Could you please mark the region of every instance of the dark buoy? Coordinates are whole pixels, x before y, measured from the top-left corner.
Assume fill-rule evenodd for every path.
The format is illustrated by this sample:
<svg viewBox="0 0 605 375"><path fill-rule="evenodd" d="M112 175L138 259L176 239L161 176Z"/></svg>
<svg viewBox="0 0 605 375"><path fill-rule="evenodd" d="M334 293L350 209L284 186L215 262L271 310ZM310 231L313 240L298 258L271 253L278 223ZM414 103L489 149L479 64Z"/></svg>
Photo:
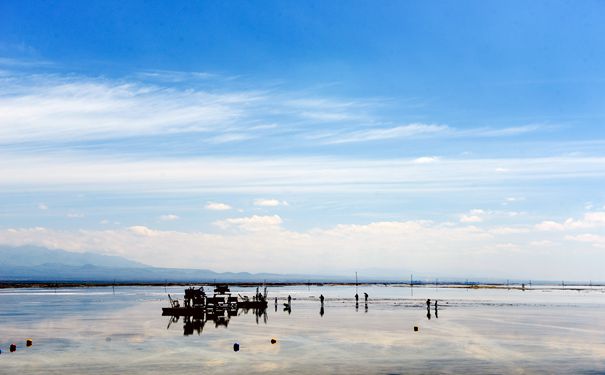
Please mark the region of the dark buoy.
<svg viewBox="0 0 605 375"><path fill-rule="evenodd" d="M31 347L33 344L33 340L31 338L27 338L29 339L26 339L26 345L27 347Z"/></svg>
<svg viewBox="0 0 605 375"><path fill-rule="evenodd" d="M16 346L15 344L11 344L10 347L10 352L15 352L17 347Z"/></svg>
<svg viewBox="0 0 605 375"><path fill-rule="evenodd" d="M234 351L237 352L238 352L240 347L238 343L234 343L233 348Z"/></svg>
<svg viewBox="0 0 605 375"><path fill-rule="evenodd" d="M419 327L418 326L414 326L414 332L418 332L419 331Z"/></svg>
<svg viewBox="0 0 605 375"><path fill-rule="evenodd" d="M274 338L271 339L271 344L274 344L278 341Z"/></svg>

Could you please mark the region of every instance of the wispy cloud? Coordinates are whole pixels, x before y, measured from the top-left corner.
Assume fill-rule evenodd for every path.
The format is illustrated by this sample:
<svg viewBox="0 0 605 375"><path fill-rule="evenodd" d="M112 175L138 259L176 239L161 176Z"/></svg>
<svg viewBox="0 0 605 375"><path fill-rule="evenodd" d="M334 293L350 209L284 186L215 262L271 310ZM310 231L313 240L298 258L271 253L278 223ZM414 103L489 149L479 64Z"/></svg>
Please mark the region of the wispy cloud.
<svg viewBox="0 0 605 375"><path fill-rule="evenodd" d="M172 83L181 82L195 80L206 80L218 78L220 77L216 74L207 72L185 71L163 70L148 70L137 73L135 76L146 80L152 80Z"/></svg>
<svg viewBox="0 0 605 375"><path fill-rule="evenodd" d="M531 125L500 128L493 128L485 127L461 129L439 124L411 123L413 124L401 125L392 127L386 126L380 127L374 126L359 130L350 131L344 130L337 132L322 134L316 134L315 137L321 139L327 144L353 143L397 139L407 139L430 138L444 137L453 138L477 138L508 137L515 136L537 131L546 128L542 125Z"/></svg>
<svg viewBox="0 0 605 375"><path fill-rule="evenodd" d="M183 191L246 192L258 194L282 194L285 188L291 191L305 192L316 191L404 191L408 190L431 191L466 190L510 183L525 184L538 181L592 179L602 179L605 175L605 158L570 158L482 159L441 159L436 163L418 163L413 159L390 159L376 160L321 157L281 158L206 158L192 157L175 159L167 158L104 158L97 155L69 153L46 155L22 155L0 154L0 189L24 189L70 190L77 189L104 191ZM499 174L498 169L505 167L508 172Z"/></svg>
<svg viewBox="0 0 605 375"><path fill-rule="evenodd" d="M297 147L319 143L325 146L402 139L445 137L508 137L537 131L545 127L536 124L501 128L485 127L460 129L443 124L417 122L392 126L398 121L380 111L389 100L370 98L355 99L322 97L312 93L297 93L277 88L267 89L245 89L222 80L221 89L212 89L203 85L183 86L175 82L188 81L194 77L202 81L219 79L212 74L204 72L146 71L129 78L115 79L72 75L12 74L8 72L0 77L0 144L8 145L36 142L49 149L55 143L69 143L131 139L136 137L171 136L193 134L203 135L203 141L212 144L253 141L261 135L276 135L283 144Z"/></svg>
<svg viewBox="0 0 605 375"><path fill-rule="evenodd" d="M342 132L333 136L323 142L329 144L333 144L359 142L401 138L407 138L431 135L448 132L449 128L444 125L414 123L395 127L385 128L378 128L354 131L352 132Z"/></svg>
<svg viewBox="0 0 605 375"><path fill-rule="evenodd" d="M39 77L30 79L26 82L5 82L0 92L0 143L39 141L49 142L123 138L144 135L170 134L192 132L208 132L229 129L229 125L240 118L244 109L262 98L261 94L252 92L236 92L221 94L199 91L171 89L137 83L114 81L102 79L86 79Z"/></svg>

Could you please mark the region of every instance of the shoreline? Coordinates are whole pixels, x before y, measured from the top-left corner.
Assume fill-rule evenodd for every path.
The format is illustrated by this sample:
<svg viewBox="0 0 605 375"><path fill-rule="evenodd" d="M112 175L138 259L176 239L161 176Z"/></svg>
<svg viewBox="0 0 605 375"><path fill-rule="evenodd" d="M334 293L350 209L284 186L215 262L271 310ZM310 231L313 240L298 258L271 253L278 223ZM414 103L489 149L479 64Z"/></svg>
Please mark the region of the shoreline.
<svg viewBox="0 0 605 375"><path fill-rule="evenodd" d="M229 286L244 287L254 287L258 286L275 287L300 286L361 286L380 285L394 287L419 288L450 288L473 289L485 289L530 290L562 290L579 291L605 288L605 284L594 284L590 285L576 284L570 285L542 284L524 287L520 284L480 283L475 283L471 284L465 283L415 283L412 285L408 282L361 282L359 283L349 282L252 282L248 281L244 282L202 282L198 283L188 282L136 282L74 281L49 282L45 281L0 281L0 289L30 289L39 288L46 289L69 288L127 287L171 287L208 286L220 284L228 284Z"/></svg>

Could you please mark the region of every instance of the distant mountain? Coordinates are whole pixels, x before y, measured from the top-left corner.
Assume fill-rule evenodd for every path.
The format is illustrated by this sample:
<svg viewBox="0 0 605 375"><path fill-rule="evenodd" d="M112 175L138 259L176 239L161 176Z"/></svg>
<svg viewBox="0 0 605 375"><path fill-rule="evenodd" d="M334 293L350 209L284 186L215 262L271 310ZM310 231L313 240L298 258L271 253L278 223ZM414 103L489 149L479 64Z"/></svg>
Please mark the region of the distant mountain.
<svg viewBox="0 0 605 375"><path fill-rule="evenodd" d="M12 247L0 245L0 281L29 281L52 282L79 281L102 282L160 282L256 282L260 281L275 282L305 282L309 280L343 280L335 277L300 275L286 275L263 273L255 274L243 272L239 273L226 272L220 273L209 270L197 269L157 268L116 256L110 256L91 253L79 253L32 246Z"/></svg>
<svg viewBox="0 0 605 375"><path fill-rule="evenodd" d="M115 282L196 283L235 282L297 282L301 283L312 282L346 282L350 283L355 281L355 272L351 271L345 276L257 273L242 272L238 273L228 272L220 273L205 269L186 269L153 267L117 256L102 255L94 253L79 253L33 246L10 247L0 244L0 282ZM405 271L397 272L390 269L367 269L359 269L359 282L409 282L411 274ZM435 277L428 275L413 275L414 284L430 283L435 282ZM474 277L471 282L507 283L507 280ZM467 279L440 276L441 282L467 283Z"/></svg>
<svg viewBox="0 0 605 375"><path fill-rule="evenodd" d="M82 253L32 246L27 246L13 247L0 245L0 267L33 267L48 264L54 264L68 266L78 266L93 265L102 267L129 268L144 268L149 266L117 256L112 256L86 252Z"/></svg>

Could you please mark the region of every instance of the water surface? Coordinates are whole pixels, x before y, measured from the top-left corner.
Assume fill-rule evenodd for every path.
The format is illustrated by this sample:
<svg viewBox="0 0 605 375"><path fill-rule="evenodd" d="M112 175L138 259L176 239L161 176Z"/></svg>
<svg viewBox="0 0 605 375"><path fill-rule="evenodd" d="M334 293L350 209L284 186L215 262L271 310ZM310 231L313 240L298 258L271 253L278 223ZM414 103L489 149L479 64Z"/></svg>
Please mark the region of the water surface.
<svg viewBox="0 0 605 375"><path fill-rule="evenodd" d="M270 373L460 373L475 374L498 373L605 373L605 290L598 288L578 291L552 288L535 288L530 290L439 288L429 287L359 286L360 303L357 307L353 298L355 286L297 286L269 288L270 303L265 315L241 311L226 322L209 321L201 327L183 318L176 320L161 315L161 307L168 306L167 293L181 297L183 288L141 287L89 288L41 289L5 289L0 291L0 373L91 374L129 374ZM440 301L437 315L432 304L429 315L425 303L427 298ZM254 288L232 288L233 292L252 295ZM290 311L284 309L283 303L288 295L294 297ZM327 298L322 312L318 299L320 293ZM13 342L19 346L15 353L8 353L8 346ZM34 346L25 348L25 338L33 338ZM363 291L371 296L366 307L363 300ZM233 343L241 344L238 352L233 351ZM277 307L272 303L274 296L280 299ZM277 344L270 344L271 337L277 339Z"/></svg>

